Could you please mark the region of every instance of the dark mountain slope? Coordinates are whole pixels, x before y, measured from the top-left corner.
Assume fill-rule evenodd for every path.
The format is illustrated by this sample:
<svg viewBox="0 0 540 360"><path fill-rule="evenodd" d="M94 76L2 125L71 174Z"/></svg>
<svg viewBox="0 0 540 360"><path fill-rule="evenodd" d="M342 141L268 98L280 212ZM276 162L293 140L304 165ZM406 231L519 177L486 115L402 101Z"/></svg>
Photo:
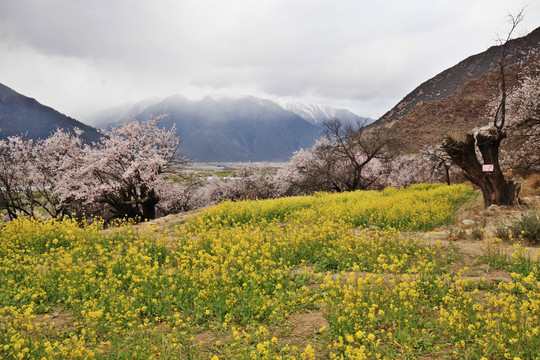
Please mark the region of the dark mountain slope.
<svg viewBox="0 0 540 360"><path fill-rule="evenodd" d="M25 96L18 93L4 85L0 84L0 139L5 139L9 136L25 134L28 139L44 139L59 128L70 130L78 128L83 131L82 138L88 143L99 141L100 136L99 132L95 129L61 113L49 107L43 105L34 99Z"/></svg>

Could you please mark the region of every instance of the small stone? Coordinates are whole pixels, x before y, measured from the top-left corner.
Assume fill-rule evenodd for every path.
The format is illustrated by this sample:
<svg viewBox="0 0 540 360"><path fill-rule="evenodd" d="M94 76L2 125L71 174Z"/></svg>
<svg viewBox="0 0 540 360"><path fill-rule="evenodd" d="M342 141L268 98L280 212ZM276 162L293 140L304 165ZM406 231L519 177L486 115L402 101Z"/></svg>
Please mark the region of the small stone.
<svg viewBox="0 0 540 360"><path fill-rule="evenodd" d="M495 204L490 205L487 209L489 211L495 211L499 210L500 206Z"/></svg>
<svg viewBox="0 0 540 360"><path fill-rule="evenodd" d="M466 227L472 226L476 224L475 221L474 221L470 219L465 219L461 221L463 225L468 226Z"/></svg>

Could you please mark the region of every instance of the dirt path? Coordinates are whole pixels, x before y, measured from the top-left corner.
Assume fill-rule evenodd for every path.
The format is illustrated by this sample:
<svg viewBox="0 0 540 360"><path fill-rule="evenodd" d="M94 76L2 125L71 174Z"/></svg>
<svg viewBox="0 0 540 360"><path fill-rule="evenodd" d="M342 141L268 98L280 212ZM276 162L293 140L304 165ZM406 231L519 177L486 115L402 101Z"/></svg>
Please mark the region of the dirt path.
<svg viewBox="0 0 540 360"><path fill-rule="evenodd" d="M154 228L156 230L165 230L173 228L176 225L183 225L192 218L202 213L206 208L201 208L187 212L176 214L172 214L153 220L142 223L136 225L136 227L140 229L144 229L150 227Z"/></svg>

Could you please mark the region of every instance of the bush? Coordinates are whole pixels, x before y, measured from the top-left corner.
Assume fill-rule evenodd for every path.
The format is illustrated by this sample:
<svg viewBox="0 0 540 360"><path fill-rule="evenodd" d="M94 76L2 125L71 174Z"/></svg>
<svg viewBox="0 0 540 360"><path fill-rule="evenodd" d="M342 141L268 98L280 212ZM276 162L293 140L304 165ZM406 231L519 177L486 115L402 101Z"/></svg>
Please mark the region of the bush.
<svg viewBox="0 0 540 360"><path fill-rule="evenodd" d="M526 212L522 212L520 219L515 219L509 227L512 232L516 237L520 237L534 245L540 243L540 218L538 214L538 210L534 209Z"/></svg>
<svg viewBox="0 0 540 360"><path fill-rule="evenodd" d="M511 237L511 231L508 226L502 223L498 223L494 229L494 233L495 237L504 241L510 241Z"/></svg>
<svg viewBox="0 0 540 360"><path fill-rule="evenodd" d="M478 226L475 226L471 231L471 235L473 239L478 241L483 239L484 237L484 229Z"/></svg>

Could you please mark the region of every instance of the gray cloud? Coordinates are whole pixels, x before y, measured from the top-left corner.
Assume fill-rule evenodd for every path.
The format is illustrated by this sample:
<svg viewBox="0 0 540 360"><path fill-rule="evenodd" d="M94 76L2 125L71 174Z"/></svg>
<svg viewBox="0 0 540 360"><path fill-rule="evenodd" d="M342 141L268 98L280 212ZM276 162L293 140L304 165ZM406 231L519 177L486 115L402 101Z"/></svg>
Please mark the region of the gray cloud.
<svg viewBox="0 0 540 360"><path fill-rule="evenodd" d="M3 0L0 4L0 82L59 110L82 120L90 112L131 100L181 93L194 98L214 91L229 95L250 94L272 98L317 102L347 107L361 115L380 116L417 85L468 56L482 51L493 44L498 30L504 32L504 16L528 4L524 1L482 0L471 1L459 0L377 0L271 0L261 1L239 0L96 0L90 1L54 0ZM525 22L520 30L524 33L540 25L540 4L530 2Z"/></svg>

